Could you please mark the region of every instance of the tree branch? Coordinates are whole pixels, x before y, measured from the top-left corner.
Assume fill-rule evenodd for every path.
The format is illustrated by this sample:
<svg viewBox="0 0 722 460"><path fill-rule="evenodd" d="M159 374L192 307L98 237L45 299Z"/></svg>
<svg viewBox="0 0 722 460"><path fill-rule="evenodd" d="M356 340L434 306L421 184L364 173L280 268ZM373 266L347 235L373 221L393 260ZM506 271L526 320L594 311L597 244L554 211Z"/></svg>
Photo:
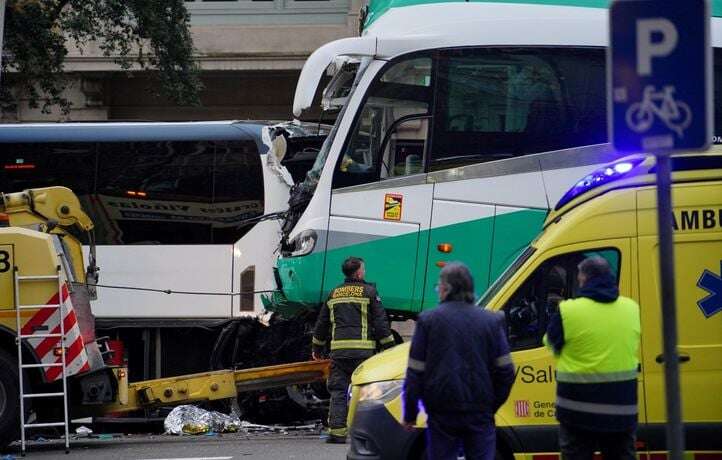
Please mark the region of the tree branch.
<svg viewBox="0 0 722 460"><path fill-rule="evenodd" d="M68 4L70 0L58 0L49 17L52 21L53 23L57 21L61 13L63 8Z"/></svg>

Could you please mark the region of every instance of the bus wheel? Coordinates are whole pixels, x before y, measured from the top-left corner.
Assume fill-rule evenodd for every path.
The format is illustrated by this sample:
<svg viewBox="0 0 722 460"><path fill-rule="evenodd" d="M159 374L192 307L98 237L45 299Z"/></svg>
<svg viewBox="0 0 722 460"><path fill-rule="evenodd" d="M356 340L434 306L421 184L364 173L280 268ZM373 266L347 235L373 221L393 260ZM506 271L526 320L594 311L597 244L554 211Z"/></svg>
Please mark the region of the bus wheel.
<svg viewBox="0 0 722 460"><path fill-rule="evenodd" d="M5 450L8 445L19 438L20 409L19 402L19 382L17 362L7 353L0 349L0 452Z"/></svg>

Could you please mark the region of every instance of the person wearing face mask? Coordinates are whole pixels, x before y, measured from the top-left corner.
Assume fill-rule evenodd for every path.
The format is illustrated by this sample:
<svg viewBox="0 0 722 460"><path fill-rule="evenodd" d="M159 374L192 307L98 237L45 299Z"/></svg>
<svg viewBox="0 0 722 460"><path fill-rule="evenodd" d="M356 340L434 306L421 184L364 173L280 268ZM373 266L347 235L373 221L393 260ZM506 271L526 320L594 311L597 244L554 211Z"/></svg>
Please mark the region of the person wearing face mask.
<svg viewBox="0 0 722 460"><path fill-rule="evenodd" d="M437 291L440 304L434 309L423 312L418 318L411 346L403 394L403 426L413 431L421 402L428 415L427 444L428 459L457 459L461 447L467 460L476 459L494 459L496 440L494 414L509 396L514 379L514 368L506 335L503 316L481 308L474 304L473 278L468 268L460 263L449 263L441 270Z"/></svg>

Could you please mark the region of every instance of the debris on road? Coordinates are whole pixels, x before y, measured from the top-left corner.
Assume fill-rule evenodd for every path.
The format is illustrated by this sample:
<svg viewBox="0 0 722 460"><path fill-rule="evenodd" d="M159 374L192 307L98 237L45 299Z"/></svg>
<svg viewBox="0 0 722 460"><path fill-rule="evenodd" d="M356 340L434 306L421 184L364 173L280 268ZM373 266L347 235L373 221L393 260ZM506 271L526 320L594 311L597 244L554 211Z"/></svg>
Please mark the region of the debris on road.
<svg viewBox="0 0 722 460"><path fill-rule="evenodd" d="M75 432L78 438L83 437L87 437L93 433L93 430L90 429L84 426L79 426L81 427L76 428Z"/></svg>
<svg viewBox="0 0 722 460"><path fill-rule="evenodd" d="M190 405L183 405L174 408L166 418L164 423L165 433L177 435L188 434L227 433L238 432L241 427L241 420L235 415L228 415L213 411L209 411Z"/></svg>

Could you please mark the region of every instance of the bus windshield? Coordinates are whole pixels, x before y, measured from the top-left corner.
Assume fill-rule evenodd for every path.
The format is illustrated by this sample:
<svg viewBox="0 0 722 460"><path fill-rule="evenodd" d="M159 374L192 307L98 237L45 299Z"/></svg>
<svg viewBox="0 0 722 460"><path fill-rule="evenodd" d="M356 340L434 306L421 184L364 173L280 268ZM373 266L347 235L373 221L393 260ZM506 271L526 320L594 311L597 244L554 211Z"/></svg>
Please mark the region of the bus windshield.
<svg viewBox="0 0 722 460"><path fill-rule="evenodd" d="M346 78L345 81L352 82L350 86L344 85L340 85L334 89L334 94L329 94L328 90L337 80L334 78L330 84L328 89L324 91L324 98L328 100L337 100L341 98L346 99L337 116L333 127L326 138L317 157L312 167L307 174L304 184L307 186L304 188L312 192L318 182L329 154L332 145L338 132L339 125L347 109L348 102L354 93L360 80L372 59L370 58L362 58L356 69L354 78ZM334 110L334 106L330 106L328 111ZM348 68L341 71L348 74Z"/></svg>

